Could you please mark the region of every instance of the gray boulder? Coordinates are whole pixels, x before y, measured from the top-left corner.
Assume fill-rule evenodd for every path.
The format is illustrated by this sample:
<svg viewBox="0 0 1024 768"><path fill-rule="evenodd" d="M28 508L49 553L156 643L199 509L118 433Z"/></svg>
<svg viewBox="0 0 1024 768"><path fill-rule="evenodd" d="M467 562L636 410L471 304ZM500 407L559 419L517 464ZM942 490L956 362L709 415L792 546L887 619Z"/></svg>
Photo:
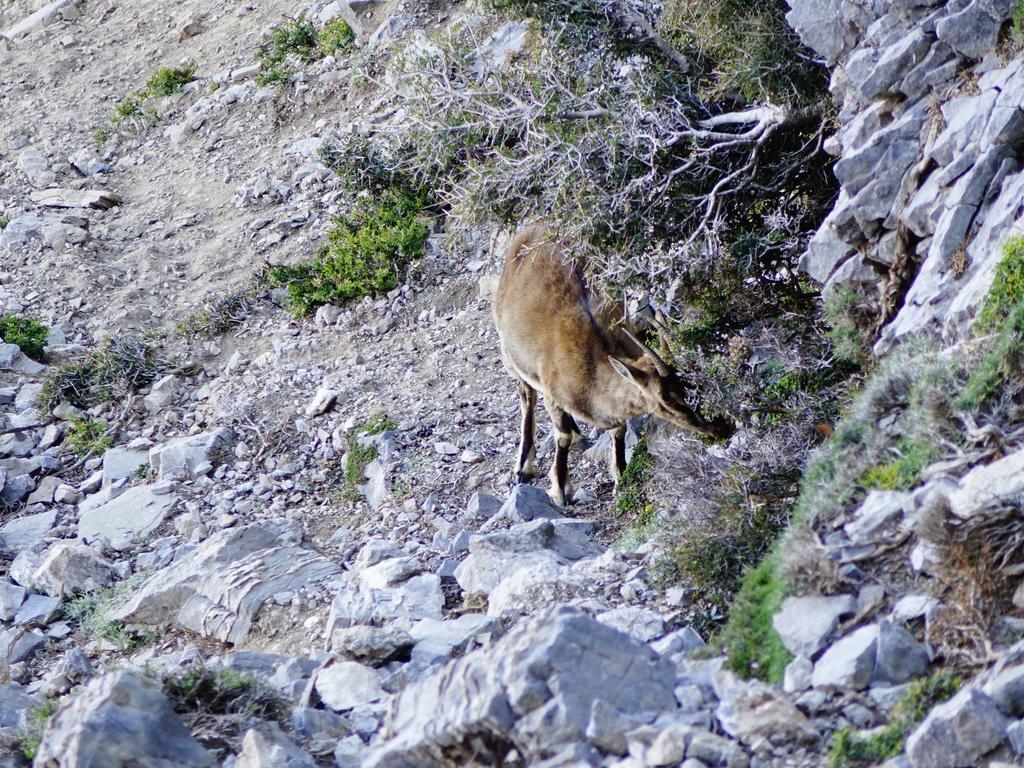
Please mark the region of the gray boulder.
<svg viewBox="0 0 1024 768"><path fill-rule="evenodd" d="M836 642L828 648L815 665L812 675L812 683L814 687L845 687L862 689L868 686L872 678L876 661L878 630L877 625L867 625L859 628Z"/></svg>
<svg viewBox="0 0 1024 768"><path fill-rule="evenodd" d="M977 688L966 688L948 701L934 708L925 720L907 739L906 750L912 768L965 768L978 765L979 758L1001 744L1005 739L1009 722L1001 713L992 699Z"/></svg>
<svg viewBox="0 0 1024 768"><path fill-rule="evenodd" d="M211 432L177 438L151 449L148 456L153 474L163 480L172 480L195 479L195 469L206 462L215 464L219 454L228 450L235 435L229 428L221 428Z"/></svg>
<svg viewBox="0 0 1024 768"><path fill-rule="evenodd" d="M496 763L513 746L530 761L552 745L584 740L595 701L601 700L625 715L673 710L676 706L672 689L676 678L671 664L637 641L564 605L521 624L497 643L456 660L437 673L404 689L388 714L382 741L364 765L368 768L442 768L470 758Z"/></svg>
<svg viewBox="0 0 1024 768"><path fill-rule="evenodd" d="M52 718L43 736L34 764L38 768L54 765L82 768L200 768L216 765L214 757L196 742L164 697L157 682L137 674L117 670L94 680L82 689L80 694L67 700Z"/></svg>
<svg viewBox="0 0 1024 768"><path fill-rule="evenodd" d="M541 568L552 565L565 565L587 557L592 557L602 553L604 548L588 537L593 525L585 521L539 519L517 525L507 530L471 537L469 545L470 555L455 569L455 578L464 591L471 594L489 595L506 579L520 570Z"/></svg>
<svg viewBox="0 0 1024 768"><path fill-rule="evenodd" d="M236 644L244 641L259 610L267 599L281 592L296 591L307 583L338 574L341 568L315 552L283 543L277 531L256 524L216 533L190 553L154 575L130 598L111 612L112 618L134 624L155 625L172 622L203 635Z"/></svg>
<svg viewBox="0 0 1024 768"><path fill-rule="evenodd" d="M381 675L378 670L355 661L338 661L330 664L317 672L313 681L314 688L325 705L334 710L340 712L381 700L386 694L381 686Z"/></svg>
<svg viewBox="0 0 1024 768"><path fill-rule="evenodd" d="M114 578L113 566L89 547L71 542L58 542L50 547L44 554L41 562L33 577L33 583L51 596L70 596L98 589L109 585Z"/></svg>
<svg viewBox="0 0 1024 768"><path fill-rule="evenodd" d="M26 712L36 705L36 701L23 691L20 687L10 684L0 684L0 728L19 728L23 727Z"/></svg>
<svg viewBox="0 0 1024 768"><path fill-rule="evenodd" d="M553 504L546 491L540 488L524 484L517 484L499 510L481 529L485 531L493 529L499 522L508 522L513 524L527 522L538 519L558 519L564 517L560 509Z"/></svg>
<svg viewBox="0 0 1024 768"><path fill-rule="evenodd" d="M0 542L4 548L10 552L17 553L31 548L42 541L53 526L56 519L56 512L48 511L14 519L6 523L0 531Z"/></svg>
<svg viewBox="0 0 1024 768"><path fill-rule="evenodd" d="M257 728L250 728L245 734L242 741L242 749L235 763L235 768L315 768L316 764L312 757L297 746L274 724L266 723Z"/></svg>
<svg viewBox="0 0 1024 768"><path fill-rule="evenodd" d="M1004 714L1018 717L1024 714L1024 664L1017 664L1003 669L993 676L983 687L983 691L994 700L997 706Z"/></svg>
<svg viewBox="0 0 1024 768"><path fill-rule="evenodd" d="M773 625L787 650L797 656L812 658L822 649L836 631L841 618L852 616L856 611L856 599L849 595L831 597L814 596L800 597L789 597L782 603L780 611L773 617Z"/></svg>
<svg viewBox="0 0 1024 768"><path fill-rule="evenodd" d="M114 549L122 550L130 548L136 541L148 535L161 525L177 499L175 495L155 493L150 485L141 485L131 488L111 501L80 513L78 529L80 537L89 542L102 538L106 539Z"/></svg>

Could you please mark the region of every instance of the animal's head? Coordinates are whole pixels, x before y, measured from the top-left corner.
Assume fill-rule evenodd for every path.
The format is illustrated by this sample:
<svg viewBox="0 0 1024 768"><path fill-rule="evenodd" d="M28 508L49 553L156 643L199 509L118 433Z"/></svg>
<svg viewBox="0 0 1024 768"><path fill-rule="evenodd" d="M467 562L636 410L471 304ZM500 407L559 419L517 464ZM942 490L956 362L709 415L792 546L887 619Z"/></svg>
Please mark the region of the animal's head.
<svg viewBox="0 0 1024 768"><path fill-rule="evenodd" d="M681 428L717 439L726 439L734 433L735 427L729 420L724 418L706 419L688 403L686 388L676 372L668 366L650 350L645 348L645 355L635 360L625 360L609 356L609 361L616 372L639 390L644 401L648 412Z"/></svg>

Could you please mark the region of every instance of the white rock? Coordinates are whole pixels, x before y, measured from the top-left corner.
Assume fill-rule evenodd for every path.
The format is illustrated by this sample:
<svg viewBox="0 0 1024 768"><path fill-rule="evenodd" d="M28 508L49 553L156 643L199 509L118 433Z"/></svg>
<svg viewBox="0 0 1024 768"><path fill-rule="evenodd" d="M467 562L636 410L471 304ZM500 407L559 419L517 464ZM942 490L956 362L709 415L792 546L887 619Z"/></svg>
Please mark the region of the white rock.
<svg viewBox="0 0 1024 768"><path fill-rule="evenodd" d="M338 661L317 672L315 680L315 690L325 705L336 711L344 711L380 700L386 695L380 684L380 673L375 669L353 661Z"/></svg>
<svg viewBox="0 0 1024 768"><path fill-rule="evenodd" d="M177 500L175 495L158 495L150 485L142 485L131 488L115 499L100 506L81 513L78 528L79 535L88 542L104 537L115 549L122 550L129 548L139 539L151 533L162 523Z"/></svg>

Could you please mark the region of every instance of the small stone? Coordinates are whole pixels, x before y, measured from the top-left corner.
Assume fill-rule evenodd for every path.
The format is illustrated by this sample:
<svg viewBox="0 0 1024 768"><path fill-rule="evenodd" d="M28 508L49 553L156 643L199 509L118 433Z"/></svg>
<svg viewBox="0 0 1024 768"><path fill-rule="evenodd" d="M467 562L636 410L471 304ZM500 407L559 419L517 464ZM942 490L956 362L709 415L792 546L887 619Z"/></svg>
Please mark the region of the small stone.
<svg viewBox="0 0 1024 768"><path fill-rule="evenodd" d="M315 690L325 705L336 711L346 711L362 705L378 701L386 695L380 684L380 676L377 670L359 663L350 661L334 662L318 672L315 679Z"/></svg>
<svg viewBox="0 0 1024 768"><path fill-rule="evenodd" d="M322 414L331 409L337 400L338 394L336 391L326 388L321 387L315 394L313 399L305 409L306 416L311 418Z"/></svg>

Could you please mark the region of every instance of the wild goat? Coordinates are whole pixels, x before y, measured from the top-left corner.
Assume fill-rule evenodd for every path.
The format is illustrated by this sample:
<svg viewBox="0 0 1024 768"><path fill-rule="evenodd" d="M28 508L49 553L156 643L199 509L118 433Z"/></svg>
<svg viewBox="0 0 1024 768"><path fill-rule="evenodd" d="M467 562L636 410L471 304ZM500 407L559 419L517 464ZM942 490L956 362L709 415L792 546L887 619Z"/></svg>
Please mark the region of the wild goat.
<svg viewBox="0 0 1024 768"><path fill-rule="evenodd" d="M555 456L551 472L550 498L560 506L573 499L567 461L569 447L580 435L576 417L612 434L613 449L609 469L617 487L625 466L625 426L629 419L649 412L685 429L720 438L732 432L726 420L707 420L686 402L684 386L676 374L654 351L643 345L624 327L612 330L595 313L580 266L567 260L563 246L540 225L520 231L509 246L493 304L503 363L518 381L522 414L521 439L515 473L521 483L533 477L536 392L540 391L555 429Z"/></svg>

